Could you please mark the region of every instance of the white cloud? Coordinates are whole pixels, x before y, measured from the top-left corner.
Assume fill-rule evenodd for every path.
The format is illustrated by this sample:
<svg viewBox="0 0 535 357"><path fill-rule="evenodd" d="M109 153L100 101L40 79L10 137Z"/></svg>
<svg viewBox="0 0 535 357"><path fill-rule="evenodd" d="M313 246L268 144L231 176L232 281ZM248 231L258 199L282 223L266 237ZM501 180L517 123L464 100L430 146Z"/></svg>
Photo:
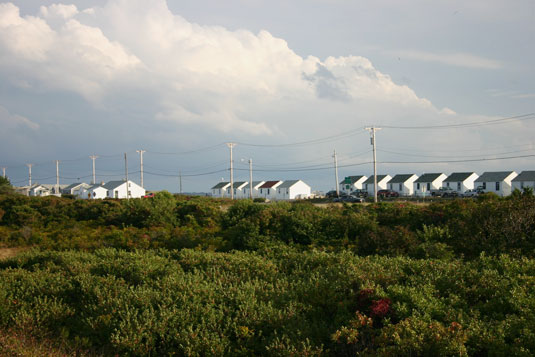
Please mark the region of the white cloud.
<svg viewBox="0 0 535 357"><path fill-rule="evenodd" d="M502 63L496 60L486 58L467 53L435 53L422 51L402 50L400 51L391 51L390 53L404 59L410 59L419 61L439 63L452 66L472 68L487 69L491 70L503 68Z"/></svg>
<svg viewBox="0 0 535 357"><path fill-rule="evenodd" d="M366 106L390 104L438 113L428 100L420 98L408 87L395 84L390 77L377 70L368 59L356 56L330 57L323 61L314 57L302 58L289 48L287 42L263 30L256 34L246 30L231 31L215 26L200 26L170 12L164 0L147 2L142 0L110 0L105 7L79 10L73 5L54 5L41 8L38 16L21 17L17 7L11 4L1 4L0 9L0 51L3 55L0 65L0 69L14 84L25 83L24 87L33 86L74 92L99 105L112 106L117 99L131 91L149 92L156 108L152 118L179 123L196 123L224 132L239 131L256 135L280 133L286 121L267 117L266 113L259 113L258 108L294 106L315 107L318 100L323 100L322 105L343 100L349 108L354 105ZM318 124L318 119L307 118L308 124Z"/></svg>

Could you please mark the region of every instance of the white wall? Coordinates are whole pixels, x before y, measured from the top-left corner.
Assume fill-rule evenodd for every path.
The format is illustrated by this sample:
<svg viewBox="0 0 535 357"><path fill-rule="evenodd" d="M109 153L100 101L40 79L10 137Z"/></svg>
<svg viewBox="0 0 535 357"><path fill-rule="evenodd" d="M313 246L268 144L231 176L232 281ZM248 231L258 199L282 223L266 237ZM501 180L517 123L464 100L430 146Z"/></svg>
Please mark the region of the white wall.
<svg viewBox="0 0 535 357"><path fill-rule="evenodd" d="M112 198L117 198L122 199L127 198L126 181L120 185L111 189L107 193L107 197ZM146 193L145 189L133 182L128 180L128 190L130 191L129 198L138 198L143 197Z"/></svg>
<svg viewBox="0 0 535 357"><path fill-rule="evenodd" d="M311 187L302 181L300 180L294 184L290 187L284 188L277 188L276 199L281 200L295 200L297 195L301 198L308 198L311 194Z"/></svg>
<svg viewBox="0 0 535 357"><path fill-rule="evenodd" d="M512 182L512 190L517 189L521 191L523 191L524 188L527 187L534 189L535 189L535 181L524 181L522 182L518 181L514 181L516 182Z"/></svg>

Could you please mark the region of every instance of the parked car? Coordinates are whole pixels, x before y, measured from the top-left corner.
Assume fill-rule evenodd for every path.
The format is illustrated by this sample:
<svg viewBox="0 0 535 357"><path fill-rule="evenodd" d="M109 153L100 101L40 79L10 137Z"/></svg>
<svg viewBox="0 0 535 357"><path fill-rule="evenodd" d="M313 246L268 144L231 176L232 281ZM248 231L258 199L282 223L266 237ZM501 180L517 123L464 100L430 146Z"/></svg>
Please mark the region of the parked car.
<svg viewBox="0 0 535 357"><path fill-rule="evenodd" d="M357 197L353 195L348 195L350 196L343 197L339 200L341 200L341 202L354 203L360 203L364 202L364 198L362 197Z"/></svg>
<svg viewBox="0 0 535 357"><path fill-rule="evenodd" d="M398 192L386 189L382 190L378 190L377 193L378 197L386 198L387 197L399 197L399 193Z"/></svg>
<svg viewBox="0 0 535 357"><path fill-rule="evenodd" d="M356 197L364 198L368 197L368 192L364 190L356 190L352 192L351 191L350 195Z"/></svg>
<svg viewBox="0 0 535 357"><path fill-rule="evenodd" d="M458 192L448 187L442 187L437 190L431 190L430 192L432 197L456 197L458 196Z"/></svg>
<svg viewBox="0 0 535 357"><path fill-rule="evenodd" d="M478 196L484 192L482 188L478 187L479 188L469 190L463 193L462 196L462 197L469 198L477 197Z"/></svg>
<svg viewBox="0 0 535 357"><path fill-rule="evenodd" d="M144 194L143 198L152 198L156 195L153 193L149 193L145 195Z"/></svg>

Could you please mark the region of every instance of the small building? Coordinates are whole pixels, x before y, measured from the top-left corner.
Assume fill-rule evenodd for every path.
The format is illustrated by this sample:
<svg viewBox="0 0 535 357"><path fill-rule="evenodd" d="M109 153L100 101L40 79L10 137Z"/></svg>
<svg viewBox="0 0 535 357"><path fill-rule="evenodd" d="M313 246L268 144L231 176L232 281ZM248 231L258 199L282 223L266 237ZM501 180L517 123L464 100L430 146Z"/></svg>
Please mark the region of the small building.
<svg viewBox="0 0 535 357"><path fill-rule="evenodd" d="M66 186L65 185L45 184L34 184L29 188L28 193L29 196L37 196L41 197L50 196L61 196L61 188Z"/></svg>
<svg viewBox="0 0 535 357"><path fill-rule="evenodd" d="M46 185L38 184L34 184L29 188L28 193L29 196L34 196L43 197L48 196L52 194L52 192L50 188L45 186Z"/></svg>
<svg viewBox="0 0 535 357"><path fill-rule="evenodd" d="M360 175L356 176L349 176L345 177L345 179L339 183L339 190L342 192L349 194L354 191L357 190L362 190L363 188L363 183L366 181L367 177L363 175Z"/></svg>
<svg viewBox="0 0 535 357"><path fill-rule="evenodd" d="M500 196L507 196L511 194L512 190L512 180L519 175L514 171L503 171L501 172L484 172L480 177L475 180L475 187L480 188L484 192L491 192L495 193Z"/></svg>
<svg viewBox="0 0 535 357"><path fill-rule="evenodd" d="M91 187L91 185L86 183L79 182L77 183L73 183L63 188L61 191L62 194L66 194L77 195L77 194L79 190L84 188L87 189Z"/></svg>
<svg viewBox="0 0 535 357"><path fill-rule="evenodd" d="M228 185L226 189L226 193L227 197L242 198L244 198L243 191L244 187L249 183L247 182L239 181L241 182L233 182L233 197L231 194L231 189L230 184Z"/></svg>
<svg viewBox="0 0 535 357"><path fill-rule="evenodd" d="M414 183L414 194L417 196L422 196L429 195L430 190L437 190L441 188L444 180L448 177L443 173L426 173L419 177Z"/></svg>
<svg viewBox="0 0 535 357"><path fill-rule="evenodd" d="M111 181L102 186L107 190L106 197L109 198L115 198L119 199L130 198L141 198L146 194L146 190L132 181Z"/></svg>
<svg viewBox="0 0 535 357"><path fill-rule="evenodd" d="M263 183L264 185L265 181L253 181L252 186L252 197L255 198L259 197L259 188ZM250 194L251 186L252 185L248 184L243 188L243 198L250 198L251 196Z"/></svg>
<svg viewBox="0 0 535 357"><path fill-rule="evenodd" d="M229 186L230 188L230 183L228 182L219 182L219 183L212 187L211 189L212 197L217 197L221 198L226 197L226 191Z"/></svg>
<svg viewBox="0 0 535 357"><path fill-rule="evenodd" d="M286 180L276 188L277 193L276 194L276 199L281 200L287 200L302 199L310 197L311 193L311 187L307 184L301 180Z"/></svg>
<svg viewBox="0 0 535 357"><path fill-rule="evenodd" d="M76 197L82 199L102 199L107 198L107 189L103 187L103 186L99 184L94 184L96 185L91 185L88 187L81 186L74 192L77 192Z"/></svg>
<svg viewBox="0 0 535 357"><path fill-rule="evenodd" d="M366 190L369 196L374 196L374 174L364 181L363 185L363 189ZM387 185L389 181L393 178L389 175L378 175L377 178L377 184L378 190L387 189Z"/></svg>
<svg viewBox="0 0 535 357"><path fill-rule="evenodd" d="M282 184L282 181L279 180L275 181L267 181L262 184L259 188L259 196L269 200L273 200L276 199L277 195L276 188Z"/></svg>
<svg viewBox="0 0 535 357"><path fill-rule="evenodd" d="M478 176L475 172L459 172L457 173L453 173L448 176L442 183L442 187L449 188L456 191L458 194L462 194L468 190L474 189L474 183Z"/></svg>
<svg viewBox="0 0 535 357"><path fill-rule="evenodd" d="M523 191L525 187L526 188L530 188L534 190L535 190L535 171L522 171L521 173L512 180L512 186L513 190L516 189Z"/></svg>
<svg viewBox="0 0 535 357"><path fill-rule="evenodd" d="M409 196L413 194L414 190L414 183L419 177L414 174L396 174L388 183L388 188L392 191L397 192L401 196Z"/></svg>

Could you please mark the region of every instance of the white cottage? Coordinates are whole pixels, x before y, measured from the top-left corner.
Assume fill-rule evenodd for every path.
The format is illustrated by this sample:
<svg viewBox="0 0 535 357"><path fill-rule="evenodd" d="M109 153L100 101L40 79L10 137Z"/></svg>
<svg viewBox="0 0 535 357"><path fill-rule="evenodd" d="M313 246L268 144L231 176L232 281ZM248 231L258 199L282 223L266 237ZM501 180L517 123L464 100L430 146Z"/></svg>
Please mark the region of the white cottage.
<svg viewBox="0 0 535 357"><path fill-rule="evenodd" d="M91 185L87 188L81 186L78 190L74 191L77 192L77 198L84 199L102 199L107 198L107 189L103 187L103 186L99 184L94 184L96 185Z"/></svg>
<svg viewBox="0 0 535 357"><path fill-rule="evenodd" d="M414 194L417 196L424 196L429 195L430 190L437 190L441 188L444 180L448 177L443 173L426 173L419 177L414 183Z"/></svg>
<svg viewBox="0 0 535 357"><path fill-rule="evenodd" d="M259 191L259 187L265 183L265 181L253 181L252 185L252 198L256 198L260 196ZM243 188L243 198L250 198L251 196L250 194L251 186L249 183Z"/></svg>
<svg viewBox="0 0 535 357"><path fill-rule="evenodd" d="M82 183L78 182L79 183L73 183L63 188L61 191L62 194L66 194L77 195L78 191L85 188L86 189L90 188L92 186L91 185L86 183Z"/></svg>
<svg viewBox="0 0 535 357"><path fill-rule="evenodd" d="M260 196L269 200L273 200L277 198L277 193L276 188L282 184L282 181L265 181L259 188L259 194Z"/></svg>
<svg viewBox="0 0 535 357"><path fill-rule="evenodd" d="M146 190L132 181L129 180L128 182L124 181L111 181L107 183L103 186L107 191L106 197L111 198L116 198L120 199L127 198L141 198L146 194Z"/></svg>
<svg viewBox="0 0 535 357"><path fill-rule="evenodd" d="M512 186L513 190L516 189L523 191L525 187L526 188L530 188L534 190L535 190L535 171L522 171L519 175L512 180Z"/></svg>
<svg viewBox="0 0 535 357"><path fill-rule="evenodd" d="M393 178L389 175L378 175L377 178L377 182L378 190L387 189L387 186L388 182ZM374 177L373 175L364 181L363 185L363 189L366 190L369 196L374 196Z"/></svg>
<svg viewBox="0 0 535 357"><path fill-rule="evenodd" d="M52 194L52 190L44 185L40 184L34 184L29 188L28 195L31 196L36 196L43 197L48 196Z"/></svg>
<svg viewBox="0 0 535 357"><path fill-rule="evenodd" d="M512 190L512 180L519 175L514 171L506 171L502 172L484 172L480 177L475 180L475 186L481 188L483 192L491 192L495 193L500 196L507 196L511 194Z"/></svg>
<svg viewBox="0 0 535 357"><path fill-rule="evenodd" d="M281 200L287 200L302 199L310 197L311 193L311 187L307 184L301 180L286 180L276 188L276 199Z"/></svg>
<svg viewBox="0 0 535 357"><path fill-rule="evenodd" d="M244 198L243 190L244 188L248 183L249 182L244 182L241 181L237 182L233 182L233 197L236 198ZM226 189L226 193L227 197L231 197L231 189L230 184L229 184Z"/></svg>
<svg viewBox="0 0 535 357"><path fill-rule="evenodd" d="M367 177L363 175L360 175L356 176L351 176L345 177L345 179L339 183L339 190L342 192L349 194L354 191L357 190L362 190L363 188L363 183L366 181Z"/></svg>
<svg viewBox="0 0 535 357"><path fill-rule="evenodd" d="M409 196L413 194L414 190L414 183L419 177L414 174L396 174L388 183L388 188L392 191L397 192L401 196Z"/></svg>
<svg viewBox="0 0 535 357"><path fill-rule="evenodd" d="M459 172L457 173L453 173L446 178L442 183L442 187L451 189L455 191L459 194L463 194L468 190L474 189L474 183L478 176L475 172Z"/></svg>
<svg viewBox="0 0 535 357"><path fill-rule="evenodd" d="M219 183L212 187L211 189L212 197L220 197L218 198L226 197L226 191L229 186L230 188L230 183L228 182L219 182Z"/></svg>

